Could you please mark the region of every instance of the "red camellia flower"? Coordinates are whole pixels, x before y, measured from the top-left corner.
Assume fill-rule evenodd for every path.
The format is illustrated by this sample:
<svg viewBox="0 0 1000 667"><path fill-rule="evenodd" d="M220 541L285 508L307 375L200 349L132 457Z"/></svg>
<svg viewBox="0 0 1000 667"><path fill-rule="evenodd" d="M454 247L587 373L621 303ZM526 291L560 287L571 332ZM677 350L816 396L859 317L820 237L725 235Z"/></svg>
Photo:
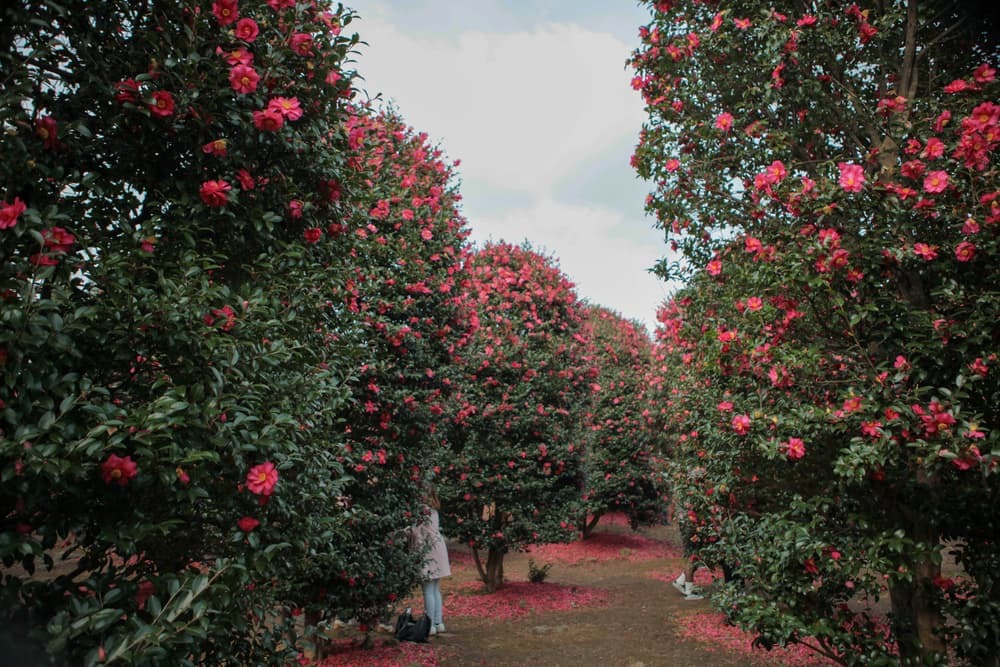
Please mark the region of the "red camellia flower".
<svg viewBox="0 0 1000 667"><path fill-rule="evenodd" d="M135 79L129 78L115 84L115 99L120 104L131 103L136 104L139 99L139 84Z"/></svg>
<svg viewBox="0 0 1000 667"><path fill-rule="evenodd" d="M304 232L304 237L307 242L311 244L317 243L320 239L322 235L322 230L314 227L315 228L307 228Z"/></svg>
<svg viewBox="0 0 1000 667"><path fill-rule="evenodd" d="M253 112L253 123L257 130L274 132L278 131L284 125L284 118L280 112L275 109L269 108Z"/></svg>
<svg viewBox="0 0 1000 667"><path fill-rule="evenodd" d="M227 141L224 139L217 139L207 143L202 146L203 153L215 156L216 157L225 157L227 153Z"/></svg>
<svg viewBox="0 0 1000 667"><path fill-rule="evenodd" d="M238 4L237 0L217 0L213 3L212 10L213 14L221 26L226 26L236 21L238 17Z"/></svg>
<svg viewBox="0 0 1000 667"><path fill-rule="evenodd" d="M256 519L249 516L244 516L237 521L237 524L240 530L248 533L255 529L261 523Z"/></svg>
<svg viewBox="0 0 1000 667"><path fill-rule="evenodd" d="M312 35L305 33L296 33L291 36L289 42L290 48L297 54L301 56L308 56L312 55L314 44Z"/></svg>
<svg viewBox="0 0 1000 667"><path fill-rule="evenodd" d="M273 492L279 477L278 471L272 462L267 461L251 468L247 475L246 481L248 489L255 494L265 496L270 496Z"/></svg>
<svg viewBox="0 0 1000 667"><path fill-rule="evenodd" d="M107 484L117 482L120 486L124 486L128 484L129 480L137 476L137 466L130 456L120 457L115 454L111 454L101 465L101 473L103 481Z"/></svg>
<svg viewBox="0 0 1000 667"><path fill-rule="evenodd" d="M966 241L958 244L955 250L955 255L959 262L969 262L974 258L976 251L976 245L970 242Z"/></svg>
<svg viewBox="0 0 1000 667"><path fill-rule="evenodd" d="M240 184L241 188L245 191L253 190L256 186L256 182L252 174L244 168L237 171L236 177Z"/></svg>
<svg viewBox="0 0 1000 667"><path fill-rule="evenodd" d="M49 116L41 116L36 122L35 134L43 141L44 148L49 149L55 149L58 145L58 132L57 121L53 118Z"/></svg>
<svg viewBox="0 0 1000 667"><path fill-rule="evenodd" d="M228 202L228 191L232 188L226 180L206 180L202 185L199 192L200 197L207 206L214 207L224 207Z"/></svg>
<svg viewBox="0 0 1000 667"><path fill-rule="evenodd" d="M216 53L222 55L224 59L231 67L239 64L246 65L252 65L254 58L253 54L242 47L229 51L223 51L220 47L216 49Z"/></svg>
<svg viewBox="0 0 1000 667"><path fill-rule="evenodd" d="M240 63L232 67L229 77L230 83L234 91L243 94L253 93L257 88L260 77L254 68L249 65Z"/></svg>
<svg viewBox="0 0 1000 667"><path fill-rule="evenodd" d="M64 253L70 250L75 240L75 236L61 227L53 227L42 231L43 245L48 251L60 253Z"/></svg>
<svg viewBox="0 0 1000 667"><path fill-rule="evenodd" d="M167 91L155 91L152 95L152 102L147 105L153 115L160 117L167 117L172 115L175 110L175 102L171 93Z"/></svg>
<svg viewBox="0 0 1000 667"><path fill-rule="evenodd" d="M259 36L259 29L257 24L253 19L247 18L242 18L237 22L235 30L235 35L237 38L249 43L254 41Z"/></svg>
<svg viewBox="0 0 1000 667"><path fill-rule="evenodd" d="M6 201L0 202L0 229L7 229L16 225L19 217L26 209L25 203L19 198L15 197L12 203L7 203Z"/></svg>
<svg viewBox="0 0 1000 667"><path fill-rule="evenodd" d="M136 603L139 609L144 609L148 600L155 592L155 586L150 580L144 580L139 585L135 597Z"/></svg>

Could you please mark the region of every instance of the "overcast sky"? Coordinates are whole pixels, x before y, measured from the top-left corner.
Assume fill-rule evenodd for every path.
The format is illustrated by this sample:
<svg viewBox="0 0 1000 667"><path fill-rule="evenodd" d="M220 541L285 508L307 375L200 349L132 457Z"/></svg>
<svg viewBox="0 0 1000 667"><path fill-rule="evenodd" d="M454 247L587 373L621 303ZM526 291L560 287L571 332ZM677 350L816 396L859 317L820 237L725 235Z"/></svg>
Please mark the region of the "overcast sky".
<svg viewBox="0 0 1000 667"><path fill-rule="evenodd" d="M644 117L640 95L630 88L631 73L624 65L631 51L638 46L638 28L649 16L631 0L591 3L568 0L354 0L348 3L362 18L353 26L366 43L356 64L371 97L381 92L417 130L426 132L453 159L460 159L461 193L474 240L527 241L557 258L563 271L576 283L578 295L654 327L656 307L668 293L665 285L647 271L667 250L662 237L642 211L648 186L637 178L629 163Z"/></svg>

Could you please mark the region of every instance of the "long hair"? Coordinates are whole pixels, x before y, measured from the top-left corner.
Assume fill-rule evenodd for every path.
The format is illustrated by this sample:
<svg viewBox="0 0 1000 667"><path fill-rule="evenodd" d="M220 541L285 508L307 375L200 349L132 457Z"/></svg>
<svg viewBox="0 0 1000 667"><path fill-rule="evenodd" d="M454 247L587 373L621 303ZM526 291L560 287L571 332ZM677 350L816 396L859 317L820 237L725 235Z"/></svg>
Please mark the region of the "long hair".
<svg viewBox="0 0 1000 667"><path fill-rule="evenodd" d="M428 505L435 510L440 511L441 507L440 499L433 484L427 483L425 490L425 499Z"/></svg>

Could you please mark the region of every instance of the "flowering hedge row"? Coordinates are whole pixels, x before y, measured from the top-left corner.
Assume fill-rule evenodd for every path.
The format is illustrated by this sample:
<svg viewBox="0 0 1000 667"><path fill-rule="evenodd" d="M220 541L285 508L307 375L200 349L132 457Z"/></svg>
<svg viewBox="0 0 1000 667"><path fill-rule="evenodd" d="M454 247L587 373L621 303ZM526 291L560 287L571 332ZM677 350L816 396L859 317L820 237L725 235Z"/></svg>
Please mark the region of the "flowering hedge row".
<svg viewBox="0 0 1000 667"><path fill-rule="evenodd" d="M676 491L705 557L735 567L743 578L719 597L729 616L769 644L816 637L815 649L843 663L893 663L900 660L942 660L947 647L975 661L998 654L997 540L992 503L998 488L997 459L998 223L1000 215L996 152L1000 139L995 42L952 6L937 12L918 2L817 5L656 1L632 64L650 116L634 158L637 170L655 184L648 205L670 238L672 258L662 266L666 274L688 278L688 285L660 312L659 353L665 360L669 407L662 417L672 436ZM888 593L893 611L890 637L873 618L870 605ZM944 549L952 550L967 575L957 581L941 575Z"/></svg>
<svg viewBox="0 0 1000 667"><path fill-rule="evenodd" d="M515 375L535 373L539 380L517 388L520 411L507 441L540 449L536 479L503 487L523 508L549 506L551 514L527 512L510 545L568 536L579 488L575 429L586 401L579 306L564 277L534 252L496 247L471 258L453 170L438 149L391 112L377 113L354 102L352 59L360 38L347 32L354 15L340 6L291 0L59 3L26 1L5 8L0 36L0 321L0 561L0 641L31 661L164 663L283 664L296 658L334 613L370 624L415 586L418 563L402 532L420 518L420 485L436 462L457 515L482 516L476 482L450 472L464 470L478 441L467 426L492 413L495 385L480 385L479 361L491 359L496 337L522 365ZM523 269L527 288L486 276L503 255ZM513 303L524 318L503 322Z"/></svg>
<svg viewBox="0 0 1000 667"><path fill-rule="evenodd" d="M356 351L326 333L348 321L347 309L329 298L348 266L335 244L315 239L314 230L346 216L345 200L362 187L344 164L351 73L344 68L358 37L341 35L352 14L323 5L222 0L212 3L24 3L4 9L2 115L2 276L3 428L0 444L4 628L12 642L44 645L47 652L75 664L102 660L185 662L195 655L214 664L280 662L297 651L295 629L281 620L296 600L285 588L301 576L297 557L304 545L334 542L343 521L334 511L311 515L346 483L336 449Z"/></svg>

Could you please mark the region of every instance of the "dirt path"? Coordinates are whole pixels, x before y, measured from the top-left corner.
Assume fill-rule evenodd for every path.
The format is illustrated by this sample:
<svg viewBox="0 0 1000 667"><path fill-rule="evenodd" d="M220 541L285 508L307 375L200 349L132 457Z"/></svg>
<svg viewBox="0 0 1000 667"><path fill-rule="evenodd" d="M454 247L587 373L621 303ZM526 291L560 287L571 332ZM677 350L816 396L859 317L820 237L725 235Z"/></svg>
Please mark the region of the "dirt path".
<svg viewBox="0 0 1000 667"><path fill-rule="evenodd" d="M506 578L513 584L503 594L482 595L469 548L450 543L454 576L443 581L446 633L431 638L429 645L397 645L386 635L375 635L376 645L384 646L373 654L335 657L323 663L325 667L341 665L469 666L636 667L719 667L820 664L799 657L749 651L749 638L723 624L707 600L687 601L668 582L684 568L675 529L657 526L634 534L619 520L599 526L594 541L546 548L531 554L510 554L505 561ZM529 557L538 565L552 564L544 586L526 584ZM422 607L420 598L409 601L416 613ZM594 604L585 598L595 594L604 601ZM573 607L577 594L582 602ZM700 579L710 580L704 570Z"/></svg>

